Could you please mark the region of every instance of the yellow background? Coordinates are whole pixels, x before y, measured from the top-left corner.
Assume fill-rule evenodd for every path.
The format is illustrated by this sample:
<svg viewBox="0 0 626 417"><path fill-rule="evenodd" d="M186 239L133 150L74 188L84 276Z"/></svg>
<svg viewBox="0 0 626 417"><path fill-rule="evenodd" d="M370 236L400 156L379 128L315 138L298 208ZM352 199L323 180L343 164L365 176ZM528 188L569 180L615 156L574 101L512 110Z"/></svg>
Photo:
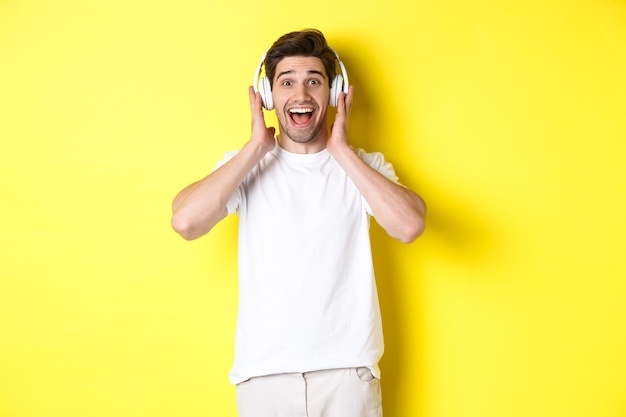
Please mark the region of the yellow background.
<svg viewBox="0 0 626 417"><path fill-rule="evenodd" d="M382 362L385 415L389 417L616 417L626 416L626 167L626 3L621 0L445 1L294 1L1 0L0 7L0 411L2 417L110 417L235 416L234 389L228 382L236 309L236 218L229 218L204 239L186 243L169 228L170 203L177 190L208 173L226 150L238 149L249 136L248 87L261 54L282 33L307 27L321 28L342 57L355 88L351 143L388 156L403 182L422 194L430 208L426 234L408 247L389 239L375 223L371 229L388 350Z"/></svg>

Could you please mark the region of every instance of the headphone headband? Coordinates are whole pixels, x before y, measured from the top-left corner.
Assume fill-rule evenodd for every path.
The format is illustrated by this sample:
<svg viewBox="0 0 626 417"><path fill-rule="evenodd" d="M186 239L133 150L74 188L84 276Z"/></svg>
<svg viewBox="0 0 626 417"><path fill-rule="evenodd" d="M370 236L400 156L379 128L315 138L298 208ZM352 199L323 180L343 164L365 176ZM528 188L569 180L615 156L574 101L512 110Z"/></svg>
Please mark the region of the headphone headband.
<svg viewBox="0 0 626 417"><path fill-rule="evenodd" d="M334 54L341 70L343 79L343 87L342 91L346 94L348 93L348 89L349 85L348 75L344 65L337 52L333 49L329 47Z"/></svg>
<svg viewBox="0 0 626 417"><path fill-rule="evenodd" d="M255 70L253 86L255 92L258 92L259 74L260 76L261 69L263 65L267 55L268 49L262 56L258 65Z"/></svg>

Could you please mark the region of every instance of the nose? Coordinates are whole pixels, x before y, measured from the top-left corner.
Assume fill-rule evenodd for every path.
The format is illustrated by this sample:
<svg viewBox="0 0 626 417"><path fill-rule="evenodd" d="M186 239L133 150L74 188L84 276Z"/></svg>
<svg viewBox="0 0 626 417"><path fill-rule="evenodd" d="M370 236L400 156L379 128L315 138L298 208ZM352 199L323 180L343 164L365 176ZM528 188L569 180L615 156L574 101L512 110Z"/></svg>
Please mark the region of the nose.
<svg viewBox="0 0 626 417"><path fill-rule="evenodd" d="M308 86L306 83L298 83L295 90L294 95L294 99L300 101L305 101L309 99L310 97Z"/></svg>

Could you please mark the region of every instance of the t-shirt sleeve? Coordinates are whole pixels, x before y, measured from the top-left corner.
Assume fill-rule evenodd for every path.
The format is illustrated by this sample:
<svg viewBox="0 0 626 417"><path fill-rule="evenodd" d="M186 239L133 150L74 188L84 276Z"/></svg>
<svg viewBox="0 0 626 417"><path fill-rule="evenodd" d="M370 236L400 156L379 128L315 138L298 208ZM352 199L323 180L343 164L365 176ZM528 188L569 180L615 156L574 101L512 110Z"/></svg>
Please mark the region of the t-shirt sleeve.
<svg viewBox="0 0 626 417"><path fill-rule="evenodd" d="M390 180L395 183L399 183L392 164L386 161L383 154L379 152L374 152L370 153L366 152L362 149L356 149L355 151L359 157L361 159L372 168Z"/></svg>
<svg viewBox="0 0 626 417"><path fill-rule="evenodd" d="M234 214L238 213L243 193L242 192L242 185L240 184L235 191L228 201L226 205L227 210L229 214ZM230 151L224 153L224 158L217 163L213 171L217 170L233 158L239 151Z"/></svg>
<svg viewBox="0 0 626 417"><path fill-rule="evenodd" d="M373 169L393 182L400 185L399 180L391 163L385 160L384 155L379 152L375 152L369 153L360 148L355 150L356 154L369 166ZM367 201L362 197L363 206L368 214L373 215L372 211Z"/></svg>

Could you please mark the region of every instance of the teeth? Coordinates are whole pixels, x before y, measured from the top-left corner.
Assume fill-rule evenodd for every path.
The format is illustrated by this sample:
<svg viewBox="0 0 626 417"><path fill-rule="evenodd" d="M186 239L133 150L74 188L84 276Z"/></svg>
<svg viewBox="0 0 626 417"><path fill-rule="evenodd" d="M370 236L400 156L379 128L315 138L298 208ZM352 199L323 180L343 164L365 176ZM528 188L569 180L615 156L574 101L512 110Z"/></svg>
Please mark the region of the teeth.
<svg viewBox="0 0 626 417"><path fill-rule="evenodd" d="M313 111L313 109L309 108L294 108L289 110L290 113L297 113L301 114L308 113L312 113Z"/></svg>

